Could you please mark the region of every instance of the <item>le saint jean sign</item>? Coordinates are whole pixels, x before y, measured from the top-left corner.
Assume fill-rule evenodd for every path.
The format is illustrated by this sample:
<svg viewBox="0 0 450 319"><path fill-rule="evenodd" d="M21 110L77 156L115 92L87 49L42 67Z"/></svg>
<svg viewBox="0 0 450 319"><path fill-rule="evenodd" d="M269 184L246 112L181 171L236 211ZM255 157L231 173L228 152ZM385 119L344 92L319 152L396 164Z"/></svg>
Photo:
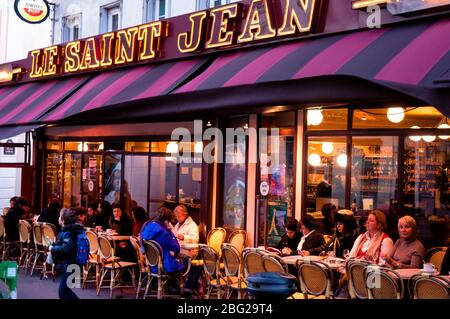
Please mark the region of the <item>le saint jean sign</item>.
<svg viewBox="0 0 450 319"><path fill-rule="evenodd" d="M282 0L278 1L264 0L249 0L198 12L165 21L158 21L97 36L33 51L29 55L31 62L30 78L39 78L72 73L141 62L149 62L164 59L183 57L190 54L248 44L253 42L312 32L319 9L320 0Z"/></svg>

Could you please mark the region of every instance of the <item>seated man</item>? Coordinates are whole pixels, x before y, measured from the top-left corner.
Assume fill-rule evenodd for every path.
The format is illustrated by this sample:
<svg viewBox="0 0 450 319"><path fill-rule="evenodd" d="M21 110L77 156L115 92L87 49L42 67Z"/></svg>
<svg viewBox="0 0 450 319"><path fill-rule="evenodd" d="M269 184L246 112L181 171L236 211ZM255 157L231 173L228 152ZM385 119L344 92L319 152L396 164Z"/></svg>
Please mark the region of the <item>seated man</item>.
<svg viewBox="0 0 450 319"><path fill-rule="evenodd" d="M282 236L280 241L277 247L281 252L282 255L297 255L297 247L300 241L302 235L298 230L298 222L295 218L289 217L285 227L286 234Z"/></svg>
<svg viewBox="0 0 450 319"><path fill-rule="evenodd" d="M301 219L300 226L300 230L303 235L297 247L297 251L299 255L307 256L308 255L317 255L321 252L314 251L314 248L320 247L324 243L324 239L321 233L317 231L319 225L315 223L314 218L307 215Z"/></svg>
<svg viewBox="0 0 450 319"><path fill-rule="evenodd" d="M195 244L199 242L199 233L197 224L194 221L188 214L187 208L183 205L179 205L174 209L174 214L177 220L177 224L173 227L172 231L178 240L181 245L187 243L193 243ZM191 249L187 250L182 247L180 255L185 256L189 256L194 259L198 253L198 249Z"/></svg>

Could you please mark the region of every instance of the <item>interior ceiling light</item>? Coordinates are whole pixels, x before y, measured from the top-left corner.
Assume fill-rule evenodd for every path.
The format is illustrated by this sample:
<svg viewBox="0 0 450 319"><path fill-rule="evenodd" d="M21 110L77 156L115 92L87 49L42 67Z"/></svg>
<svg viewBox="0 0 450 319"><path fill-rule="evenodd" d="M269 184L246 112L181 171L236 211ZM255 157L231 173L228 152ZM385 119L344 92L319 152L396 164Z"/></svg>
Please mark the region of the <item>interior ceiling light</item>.
<svg viewBox="0 0 450 319"><path fill-rule="evenodd" d="M321 124L323 120L323 115L321 110L317 109L312 109L314 110L308 110L307 113L307 125L311 125L316 126Z"/></svg>
<svg viewBox="0 0 450 319"><path fill-rule="evenodd" d="M319 166L321 163L321 158L318 154L314 153L310 155L309 155L308 159L308 163L312 166Z"/></svg>
<svg viewBox="0 0 450 319"><path fill-rule="evenodd" d="M409 140L410 139L415 142L417 142L421 140L423 138L420 136L409 136ZM413 126L410 128L415 129L420 129L420 127L418 126Z"/></svg>
<svg viewBox="0 0 450 319"><path fill-rule="evenodd" d="M203 151L203 142L196 142L194 146L194 152L197 153L202 153Z"/></svg>
<svg viewBox="0 0 450 319"><path fill-rule="evenodd" d="M347 155L345 154L341 154L339 155L338 155L336 159L337 163L340 167L346 167L347 165Z"/></svg>
<svg viewBox="0 0 450 319"><path fill-rule="evenodd" d="M166 147L166 153L172 153L170 154L178 153L178 143L176 142L169 142Z"/></svg>
<svg viewBox="0 0 450 319"><path fill-rule="evenodd" d="M422 136L423 140L427 142L433 142L436 138L436 136L426 135L427 136Z"/></svg>
<svg viewBox="0 0 450 319"><path fill-rule="evenodd" d="M446 123L443 123L438 126L439 129L450 129L450 125ZM444 135L439 135L439 138L445 140L449 139L450 137L450 136Z"/></svg>
<svg viewBox="0 0 450 319"><path fill-rule="evenodd" d="M399 123L404 119L405 115L405 110L401 107L389 107L387 111L387 119L393 123Z"/></svg>
<svg viewBox="0 0 450 319"><path fill-rule="evenodd" d="M321 147L323 152L326 154L331 154L333 152L334 148L334 147L332 142L324 142L323 144L322 142L322 147Z"/></svg>

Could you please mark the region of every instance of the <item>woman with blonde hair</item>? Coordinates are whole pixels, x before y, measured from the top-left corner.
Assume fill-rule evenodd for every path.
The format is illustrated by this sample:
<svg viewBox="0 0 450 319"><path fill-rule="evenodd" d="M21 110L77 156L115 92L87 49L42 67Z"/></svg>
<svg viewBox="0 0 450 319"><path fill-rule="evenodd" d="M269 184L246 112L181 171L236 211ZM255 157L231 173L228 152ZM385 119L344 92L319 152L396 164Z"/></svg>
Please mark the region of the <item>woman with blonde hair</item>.
<svg viewBox="0 0 450 319"><path fill-rule="evenodd" d="M390 257L393 249L393 242L384 231L386 230L386 217L384 213L378 210L375 210L368 213L368 217L366 223L366 232L358 236L350 253L350 256L358 259L364 259L370 262L381 265L385 265L386 261L386 258Z"/></svg>
<svg viewBox="0 0 450 319"><path fill-rule="evenodd" d="M400 268L421 268L425 253L425 249L421 242L417 238L417 225L415 219L409 215L405 215L398 220L398 230L400 238L396 242L393 249L392 257L387 259L387 265L390 267L395 269Z"/></svg>

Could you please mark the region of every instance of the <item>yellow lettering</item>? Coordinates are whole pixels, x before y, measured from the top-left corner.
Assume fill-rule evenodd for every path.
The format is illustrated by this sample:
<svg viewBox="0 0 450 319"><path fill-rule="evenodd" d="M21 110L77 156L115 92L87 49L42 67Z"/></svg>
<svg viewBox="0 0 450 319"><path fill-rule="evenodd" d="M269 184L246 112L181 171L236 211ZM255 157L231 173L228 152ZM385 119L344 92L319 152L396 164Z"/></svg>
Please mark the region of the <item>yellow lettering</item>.
<svg viewBox="0 0 450 319"><path fill-rule="evenodd" d="M116 47L115 64L122 64L132 62L136 60L135 49L137 42L138 27L134 27L129 29L117 31L116 42Z"/></svg>
<svg viewBox="0 0 450 319"><path fill-rule="evenodd" d="M277 34L281 36L294 34L298 31L299 32L308 32L311 28L316 5L316 0L296 0L296 5L292 4L293 1L289 0L285 0L285 3L283 7L283 11L284 13L282 26L279 29Z"/></svg>
<svg viewBox="0 0 450 319"><path fill-rule="evenodd" d="M206 48L212 48L225 46L230 45L234 43L236 39L235 38L236 32L233 27L234 23L230 23L230 19L236 18L242 9L242 4L235 3L235 4L217 8L210 11L210 13L212 20L211 34L209 39L206 43Z"/></svg>
<svg viewBox="0 0 450 319"><path fill-rule="evenodd" d="M244 27L242 32L238 39L238 42L241 43L249 42L255 40L259 40L271 38L276 36L276 31L273 29L268 5L267 0L253 0L248 11L248 12Z"/></svg>
<svg viewBox="0 0 450 319"><path fill-rule="evenodd" d="M43 70L42 63L43 58L41 54L41 50L33 50L35 51L31 51L32 63L32 69L30 75L31 79L32 78L42 77Z"/></svg>
<svg viewBox="0 0 450 319"><path fill-rule="evenodd" d="M138 37L140 45L139 48L139 60L141 61L155 58L156 52L160 52L160 47L161 37L167 37L168 27L167 29L168 24L164 21L157 21L152 23L140 26L139 29Z"/></svg>
<svg viewBox="0 0 450 319"><path fill-rule="evenodd" d="M43 76L55 75L55 74L59 73L59 57L61 52L61 48L58 46L52 46L44 49L44 65Z"/></svg>
<svg viewBox="0 0 450 319"><path fill-rule="evenodd" d="M79 68L81 70L96 68L100 66L100 64L99 60L101 56L99 46L99 41L94 38L90 38L85 41L84 46L84 51L82 56L82 60L81 64Z"/></svg>
<svg viewBox="0 0 450 319"><path fill-rule="evenodd" d="M203 39L202 35L205 28L204 26L206 21L207 15L207 11L202 11L190 15L189 20L190 18L191 24L191 32L186 32L179 34L178 39L178 48L179 52L184 53L194 52L199 48L201 43Z"/></svg>

